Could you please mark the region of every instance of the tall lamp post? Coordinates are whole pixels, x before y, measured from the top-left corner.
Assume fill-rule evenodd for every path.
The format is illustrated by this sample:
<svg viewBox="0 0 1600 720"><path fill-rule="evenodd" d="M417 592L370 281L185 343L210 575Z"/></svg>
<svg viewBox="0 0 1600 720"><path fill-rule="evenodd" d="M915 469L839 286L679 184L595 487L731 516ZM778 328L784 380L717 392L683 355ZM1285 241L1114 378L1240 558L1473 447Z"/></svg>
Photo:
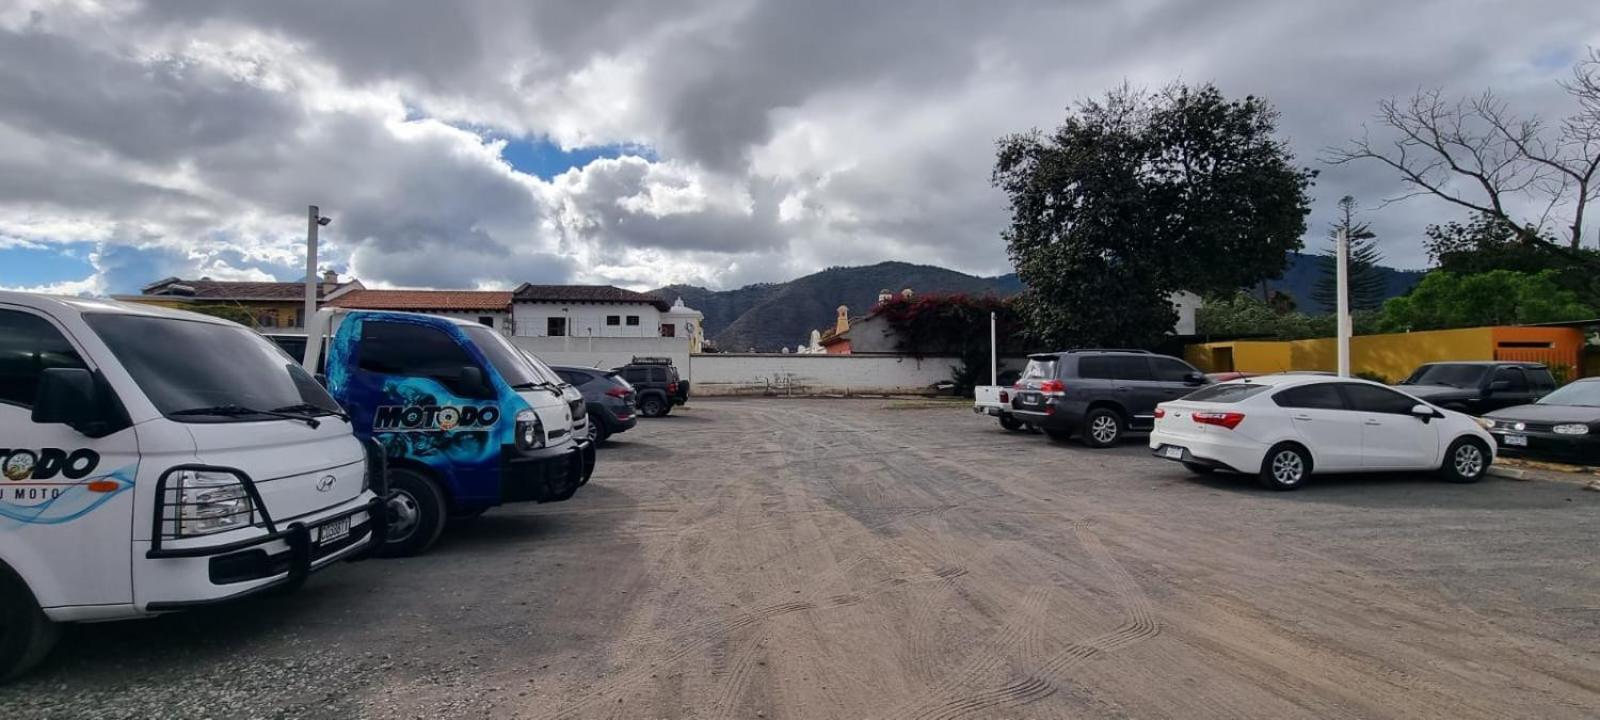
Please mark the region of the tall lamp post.
<svg viewBox="0 0 1600 720"><path fill-rule="evenodd" d="M313 318L317 308L317 290L319 282L317 257L318 251L318 229L331 223L331 218L321 216L318 206L311 204L308 208L308 217L305 288L303 327L309 337ZM308 348L310 343L308 338Z"/></svg>

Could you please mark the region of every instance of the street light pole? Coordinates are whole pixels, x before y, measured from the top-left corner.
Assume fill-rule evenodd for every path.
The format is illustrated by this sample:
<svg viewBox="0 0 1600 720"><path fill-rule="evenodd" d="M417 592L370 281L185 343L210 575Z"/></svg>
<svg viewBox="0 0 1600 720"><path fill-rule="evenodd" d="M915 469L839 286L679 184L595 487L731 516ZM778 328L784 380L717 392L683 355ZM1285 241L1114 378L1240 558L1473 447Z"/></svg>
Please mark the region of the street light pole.
<svg viewBox="0 0 1600 720"><path fill-rule="evenodd" d="M319 221L321 218L318 206L312 204L308 209L308 225L307 232L306 265L303 328L309 333L316 310L318 275L318 266L317 262ZM308 336L308 346L310 341Z"/></svg>
<svg viewBox="0 0 1600 720"><path fill-rule="evenodd" d="M1346 378L1350 376L1350 345L1352 333L1352 324L1349 305L1349 281L1348 272L1349 240L1347 231L1341 228L1336 235L1336 280L1337 300L1336 304L1337 320L1337 376Z"/></svg>
<svg viewBox="0 0 1600 720"><path fill-rule="evenodd" d="M991 386L997 385L997 348L996 313L991 311L991 339Z"/></svg>

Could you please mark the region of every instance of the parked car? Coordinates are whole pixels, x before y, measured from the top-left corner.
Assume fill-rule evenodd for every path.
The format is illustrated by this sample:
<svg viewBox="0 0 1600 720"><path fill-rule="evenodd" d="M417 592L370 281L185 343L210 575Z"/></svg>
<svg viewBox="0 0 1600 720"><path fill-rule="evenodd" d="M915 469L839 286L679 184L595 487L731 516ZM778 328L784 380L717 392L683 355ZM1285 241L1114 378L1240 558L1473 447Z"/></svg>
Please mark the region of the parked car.
<svg viewBox="0 0 1600 720"><path fill-rule="evenodd" d="M670 358L658 357L635 357L630 364L614 369L636 390L639 413L646 417L661 417L669 414L674 406L685 404L689 396L689 382L681 380L678 372Z"/></svg>
<svg viewBox="0 0 1600 720"><path fill-rule="evenodd" d="M380 451L359 441L345 412L304 370L258 334L237 324L195 313L107 301L0 292L0 535L0 681L20 674L47 655L61 623L105 621L148 616L296 587L310 574L365 554L385 536Z"/></svg>
<svg viewBox="0 0 1600 720"><path fill-rule="evenodd" d="M1222 469L1256 476L1265 487L1280 490L1298 489L1313 473L1388 471L1435 471L1454 483L1479 481L1495 457L1495 444L1482 422L1461 412L1442 409L1382 384L1356 379L1300 375L1274 375L1209 386L1182 399L1159 404L1149 446L1158 457L1177 461L1199 475Z"/></svg>
<svg viewBox="0 0 1600 720"><path fill-rule="evenodd" d="M583 394L590 420L590 437L597 442L604 442L612 435L629 430L637 425L636 394L633 388L621 378L617 372L591 368L571 366L555 366L554 371Z"/></svg>
<svg viewBox="0 0 1600 720"><path fill-rule="evenodd" d="M378 441L387 459L389 529L379 553L390 557L424 553L442 533L448 520L471 519L495 506L511 502L552 502L570 499L589 479L595 466L594 445L572 434L571 411L560 390L541 378L523 354L495 329L463 319L403 312L323 310L315 314L310 334L319 338L337 320L325 363L328 391L350 413L356 434ZM309 343L302 367L318 367L324 342Z"/></svg>
<svg viewBox="0 0 1600 720"><path fill-rule="evenodd" d="M1156 404L1181 397L1208 383L1201 372L1178 358L1134 350L1076 350L1031 356L1011 396L1011 411L1017 420L1042 429L1051 439L1064 440L1078 432L1087 446L1099 448L1117 445L1128 430L1148 430L1152 425Z"/></svg>
<svg viewBox="0 0 1600 720"><path fill-rule="evenodd" d="M1522 456L1588 465L1600 465L1600 378L1585 378L1573 382L1541 398L1534 403L1506 408L1489 413L1485 417L1502 453L1508 456Z"/></svg>
<svg viewBox="0 0 1600 720"><path fill-rule="evenodd" d="M1556 383L1549 369L1544 364L1525 362L1476 361L1431 363L1422 365L1396 387L1438 406L1480 416L1497 409L1530 403L1554 390Z"/></svg>

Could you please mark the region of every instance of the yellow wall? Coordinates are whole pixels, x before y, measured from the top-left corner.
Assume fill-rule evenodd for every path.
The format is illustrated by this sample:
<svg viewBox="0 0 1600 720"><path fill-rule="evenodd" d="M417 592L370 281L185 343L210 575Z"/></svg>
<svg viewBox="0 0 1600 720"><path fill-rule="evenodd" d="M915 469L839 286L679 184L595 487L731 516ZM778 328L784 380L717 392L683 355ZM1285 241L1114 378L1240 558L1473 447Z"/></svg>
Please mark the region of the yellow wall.
<svg viewBox="0 0 1600 720"><path fill-rule="evenodd" d="M210 300L198 299L182 299L165 296L139 296L135 297L120 297L122 300L181 310L187 310L199 305L233 305L248 311L259 320L265 311L275 313L276 323L257 328L268 331L280 328L299 328L293 324L297 311L303 311L303 302Z"/></svg>
<svg viewBox="0 0 1600 720"><path fill-rule="evenodd" d="M1524 360L1505 348L1499 352L1507 357L1497 357L1497 343L1512 341L1524 343L1549 342L1551 359L1538 358L1541 362L1579 366L1578 353L1583 341L1582 332L1571 328L1481 328L1357 336L1351 340L1351 368L1353 373L1375 373L1392 382L1404 379L1418 366L1427 362L1481 360ZM1310 370L1333 371L1337 369L1337 347L1334 338L1293 341L1231 341L1190 345L1185 348L1185 358L1208 373L1232 370L1257 373L1270 373L1288 370ZM1225 367L1226 356L1232 351L1232 367Z"/></svg>

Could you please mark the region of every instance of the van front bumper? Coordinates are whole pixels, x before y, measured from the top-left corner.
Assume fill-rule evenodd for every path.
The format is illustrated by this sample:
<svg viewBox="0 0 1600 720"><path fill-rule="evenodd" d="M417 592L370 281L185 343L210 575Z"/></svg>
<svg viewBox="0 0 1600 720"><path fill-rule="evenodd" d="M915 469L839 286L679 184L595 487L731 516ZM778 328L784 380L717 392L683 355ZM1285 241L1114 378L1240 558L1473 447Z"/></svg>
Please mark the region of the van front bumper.
<svg viewBox="0 0 1600 720"><path fill-rule="evenodd" d="M502 452L500 502L555 502L570 499L580 487L588 482L596 465L595 445L585 437L575 440L570 450L556 454L531 456L522 454L510 446Z"/></svg>
<svg viewBox="0 0 1600 720"><path fill-rule="evenodd" d="M142 604L144 612L157 613L228 602L274 590L294 589L310 575L339 561L362 559L382 544L387 532L387 516L383 497L377 497L329 514L289 522L262 535L225 544L172 547L159 543L141 543L150 547L143 554L146 559L159 561L136 570L138 584L154 590L144 595L171 595L173 590L186 589L182 594L194 599L154 600ZM351 522L347 535L327 543L319 543L320 530L344 520ZM204 584L196 577L204 574Z"/></svg>

